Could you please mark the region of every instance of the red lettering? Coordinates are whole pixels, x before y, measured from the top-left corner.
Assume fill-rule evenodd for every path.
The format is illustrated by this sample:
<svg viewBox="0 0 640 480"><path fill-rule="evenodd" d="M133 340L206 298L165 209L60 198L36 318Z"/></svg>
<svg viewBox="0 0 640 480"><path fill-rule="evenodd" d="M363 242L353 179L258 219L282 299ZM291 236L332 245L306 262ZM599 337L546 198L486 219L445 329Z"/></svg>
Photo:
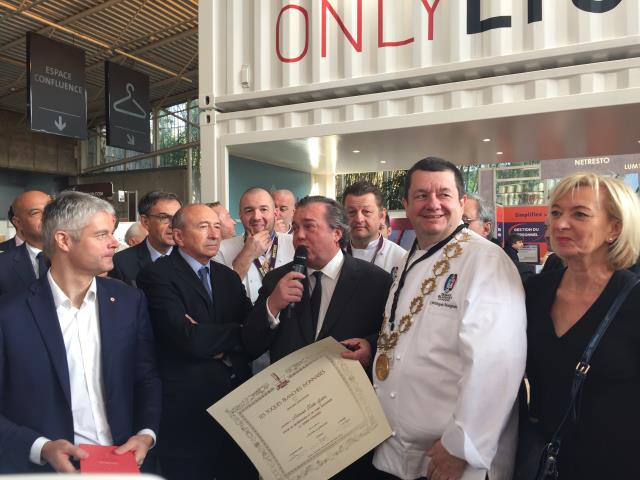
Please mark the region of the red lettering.
<svg viewBox="0 0 640 480"><path fill-rule="evenodd" d="M329 2L329 0L322 0L322 29L321 33L322 35L321 56L326 58L327 28L327 11L329 11L336 21L338 25L347 39L352 45L357 52L362 52L362 0L357 0L357 42L352 36L333 7Z"/></svg>
<svg viewBox="0 0 640 480"><path fill-rule="evenodd" d="M309 40L309 17L306 9L298 5L289 4L282 8L277 18L276 29L276 52L280 61L287 63L292 63L300 61L306 54L308 50ZM282 55L280 41L280 24L283 13L289 9L294 9L302 12L305 22L305 41L302 53L298 57L289 58Z"/></svg>
<svg viewBox="0 0 640 480"><path fill-rule="evenodd" d="M433 40L433 19L435 11L438 5L440 0L435 0L432 6L429 4L428 0L421 0L424 6L428 13L428 40Z"/></svg>
<svg viewBox="0 0 640 480"><path fill-rule="evenodd" d="M398 41L384 41L384 31L383 33L384 24L383 18L384 12L384 0L378 0L378 47L399 46L406 45L415 41L414 36L407 39Z"/></svg>

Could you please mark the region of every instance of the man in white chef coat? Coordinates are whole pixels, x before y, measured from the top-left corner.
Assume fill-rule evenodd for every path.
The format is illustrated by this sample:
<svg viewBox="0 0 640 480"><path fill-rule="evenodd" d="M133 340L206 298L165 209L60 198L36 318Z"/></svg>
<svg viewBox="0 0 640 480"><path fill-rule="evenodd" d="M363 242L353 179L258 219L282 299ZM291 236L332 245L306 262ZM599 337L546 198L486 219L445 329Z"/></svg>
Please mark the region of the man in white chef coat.
<svg viewBox="0 0 640 480"><path fill-rule="evenodd" d="M392 436L376 448L373 464L383 478L446 480L510 480L512 476L517 430L515 405L518 389L524 374L526 355L526 318L523 288L516 268L500 248L464 226L462 218L465 201L463 179L455 165L441 158L429 157L416 163L408 172L404 202L406 213L416 233L416 241L391 288L374 363L374 386L393 431ZM345 355L359 360L357 351Z"/></svg>

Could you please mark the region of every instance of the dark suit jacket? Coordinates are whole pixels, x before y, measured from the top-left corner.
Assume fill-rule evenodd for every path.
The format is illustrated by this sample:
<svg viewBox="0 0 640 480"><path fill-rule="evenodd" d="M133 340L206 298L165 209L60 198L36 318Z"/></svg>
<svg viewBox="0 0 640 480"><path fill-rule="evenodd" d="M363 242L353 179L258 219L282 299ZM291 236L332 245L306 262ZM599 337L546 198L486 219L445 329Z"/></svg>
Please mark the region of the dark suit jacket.
<svg viewBox="0 0 640 480"><path fill-rule="evenodd" d="M108 274L110 277L118 279L132 286L136 287L136 279L140 271L147 265L152 263L151 257L145 240L137 245L118 252L115 255L113 259L114 267Z"/></svg>
<svg viewBox="0 0 640 480"><path fill-rule="evenodd" d="M0 244L0 252L5 252L10 251L18 247L15 241L15 237L13 237L1 243Z"/></svg>
<svg viewBox="0 0 640 480"><path fill-rule="evenodd" d="M211 282L213 293L213 303L197 276L175 247L172 254L145 267L138 276L137 282L149 299L151 319L158 343L158 355L163 388L163 415L159 445L160 455L180 457L216 455L216 444L225 438L221 428L205 410L250 376L249 360L242 348L240 330L251 305L237 274L226 266L210 261ZM213 358L222 352L231 361L232 367L227 366L222 360ZM196 326L185 318L187 314L196 321Z"/></svg>
<svg viewBox="0 0 640 480"><path fill-rule="evenodd" d="M366 338L375 350L375 342L380 329L387 297L392 281L390 274L378 267L367 262L345 255L341 273L318 336L318 340L330 336L339 341L355 337ZM266 308L266 301L280 279L291 270L292 262L274 270L265 276L258 297L243 329L243 342L250 354L257 356L269 349L271 362L275 362L290 353L314 342L308 293L306 285L302 301L296 304L290 319L288 308L280 313L280 325L274 329L270 329Z"/></svg>
<svg viewBox="0 0 640 480"><path fill-rule="evenodd" d="M16 296L4 297L0 303L0 473L18 473L50 471L50 466L41 467L29 462L29 453L33 442L40 436L74 442L74 428L71 407L70 381L64 342L47 277L43 277ZM118 446L144 427L159 432L161 389L156 367L153 337L144 296L138 291L113 280L97 277L97 286L101 340L102 370L107 416L114 443Z"/></svg>
<svg viewBox="0 0 640 480"><path fill-rule="evenodd" d="M0 255L0 296L19 292L26 289L32 283L37 279L27 251L26 242L21 245Z"/></svg>

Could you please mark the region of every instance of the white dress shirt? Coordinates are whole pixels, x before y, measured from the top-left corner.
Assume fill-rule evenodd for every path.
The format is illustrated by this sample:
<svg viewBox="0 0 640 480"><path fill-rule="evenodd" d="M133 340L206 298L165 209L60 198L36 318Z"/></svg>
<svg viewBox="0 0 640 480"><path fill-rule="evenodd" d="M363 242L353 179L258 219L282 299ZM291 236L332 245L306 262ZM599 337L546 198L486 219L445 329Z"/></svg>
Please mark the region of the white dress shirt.
<svg viewBox="0 0 640 480"><path fill-rule="evenodd" d="M162 253L156 250L149 242L148 237L145 241L148 251L149 251L152 262L154 262L159 258L163 256L166 256L171 254L173 247L173 246L169 247L169 248L166 253Z"/></svg>
<svg viewBox="0 0 640 480"><path fill-rule="evenodd" d="M322 284L322 293L319 310L317 326L315 334L316 339L322 327L324 319L330 303L338 281L344 261L344 255L339 249L335 256L320 270L323 274L321 278ZM311 268L307 268L307 276L309 283L309 295L311 295L315 287L316 280L313 274L316 270ZM266 309L271 329L275 329L280 323L279 316L274 317L269 310L267 302Z"/></svg>
<svg viewBox="0 0 640 480"><path fill-rule="evenodd" d="M37 255L43 251L33 246L26 242L26 247L32 267L33 267L36 278L39 278L39 265Z"/></svg>

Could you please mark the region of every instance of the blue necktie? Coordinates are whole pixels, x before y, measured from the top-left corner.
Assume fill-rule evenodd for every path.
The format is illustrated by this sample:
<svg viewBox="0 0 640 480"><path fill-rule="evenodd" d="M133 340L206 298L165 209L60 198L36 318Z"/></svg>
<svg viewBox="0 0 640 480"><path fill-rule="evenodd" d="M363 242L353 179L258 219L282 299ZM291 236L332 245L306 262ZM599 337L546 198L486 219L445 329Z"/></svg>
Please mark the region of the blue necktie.
<svg viewBox="0 0 640 480"><path fill-rule="evenodd" d="M202 266L198 271L198 277L199 275L201 281L211 300L212 300L212 291L209 279L209 267L207 266Z"/></svg>

